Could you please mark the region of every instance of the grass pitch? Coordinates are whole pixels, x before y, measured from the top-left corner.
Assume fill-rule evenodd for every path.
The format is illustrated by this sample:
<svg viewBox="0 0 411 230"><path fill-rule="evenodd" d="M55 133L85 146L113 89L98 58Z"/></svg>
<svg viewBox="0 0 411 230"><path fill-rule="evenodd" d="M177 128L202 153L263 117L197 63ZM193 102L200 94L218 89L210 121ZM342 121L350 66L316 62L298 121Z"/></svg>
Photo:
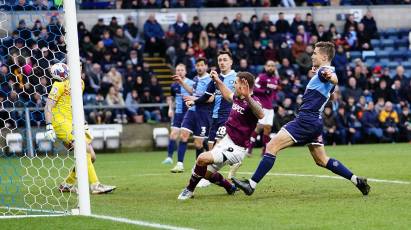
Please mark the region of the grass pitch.
<svg viewBox="0 0 411 230"><path fill-rule="evenodd" d="M309 175L318 175L335 176L331 172L316 166L306 147L295 147L284 150L277 159L275 166L259 185L253 196L247 197L240 191L233 196L227 195L223 189L214 185L196 190L194 199L182 202L177 200L177 196L188 183L194 159L194 151L187 151L185 165L186 173L173 174L168 171L174 165L164 165L160 163L165 157L165 151L153 152L99 154L95 165L101 183L117 185L118 189L112 194L91 196L93 214L103 215L173 226L200 229L408 229L411 223L411 144L385 144L383 145L363 145L327 147L329 155L340 160L357 175L378 179L389 180L384 182L369 182L372 188L369 196L365 197L348 181L325 177L326 178L315 177ZM54 228L73 229L147 229L148 227L115 222L93 218L71 216L65 217L33 218L0 220L0 229L50 229ZM249 178L259 163L258 148L253 157L245 160L237 176ZM406 183L394 183L390 181L402 181ZM228 169L224 168L224 176ZM299 174L307 176L294 176Z"/></svg>

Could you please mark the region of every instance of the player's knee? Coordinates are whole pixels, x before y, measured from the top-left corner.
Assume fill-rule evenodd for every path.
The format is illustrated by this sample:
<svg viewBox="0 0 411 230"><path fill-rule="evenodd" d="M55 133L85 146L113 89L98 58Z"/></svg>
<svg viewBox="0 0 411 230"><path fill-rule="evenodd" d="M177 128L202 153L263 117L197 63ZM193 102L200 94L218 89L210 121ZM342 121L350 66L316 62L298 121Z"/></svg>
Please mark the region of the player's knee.
<svg viewBox="0 0 411 230"><path fill-rule="evenodd" d="M266 148L266 152L268 152L270 154L275 156L279 150L278 147L278 145L274 142L276 141L269 141L271 142L267 143Z"/></svg>
<svg viewBox="0 0 411 230"><path fill-rule="evenodd" d="M195 139L194 141L194 145L196 149L202 149L203 147L203 141L198 139Z"/></svg>
<svg viewBox="0 0 411 230"><path fill-rule="evenodd" d="M188 141L190 134L190 133L186 131L182 131L180 135L180 137L181 141L186 142Z"/></svg>
<svg viewBox="0 0 411 230"><path fill-rule="evenodd" d="M197 164L201 166L205 166L209 164L209 160L206 153L203 153L199 155L197 159Z"/></svg>
<svg viewBox="0 0 411 230"><path fill-rule="evenodd" d="M315 161L316 165L320 166L321 167L326 167L328 160L321 158L316 158Z"/></svg>

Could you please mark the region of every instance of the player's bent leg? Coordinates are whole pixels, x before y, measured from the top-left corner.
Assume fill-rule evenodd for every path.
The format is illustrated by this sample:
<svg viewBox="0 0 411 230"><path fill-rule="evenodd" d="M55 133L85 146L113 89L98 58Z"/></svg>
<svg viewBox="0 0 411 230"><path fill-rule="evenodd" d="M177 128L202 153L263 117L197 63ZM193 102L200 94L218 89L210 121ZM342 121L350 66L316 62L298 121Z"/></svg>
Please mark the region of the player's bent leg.
<svg viewBox="0 0 411 230"><path fill-rule="evenodd" d="M355 175L339 161L335 159L328 157L325 150L324 145L312 144L308 146L311 154L317 165L326 168L334 173L343 177L350 181L360 190L363 195L368 195L369 191L370 191L370 187L367 182L367 179L365 178L358 177Z"/></svg>
<svg viewBox="0 0 411 230"><path fill-rule="evenodd" d="M276 158L276 156L280 150L290 146L294 144L294 140L289 134L289 133L282 129L273 137L267 145L266 149L266 153L265 153L251 179L242 181L232 177L232 180L237 187L244 191L245 195L252 195L257 185L263 178L271 169L274 165Z"/></svg>

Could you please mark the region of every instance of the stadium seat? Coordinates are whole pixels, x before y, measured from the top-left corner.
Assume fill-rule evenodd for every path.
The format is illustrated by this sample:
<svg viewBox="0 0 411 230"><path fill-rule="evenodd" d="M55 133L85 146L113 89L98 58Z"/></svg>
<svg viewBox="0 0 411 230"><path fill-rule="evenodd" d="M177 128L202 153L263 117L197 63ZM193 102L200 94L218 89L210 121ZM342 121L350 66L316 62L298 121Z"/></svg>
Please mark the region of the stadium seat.
<svg viewBox="0 0 411 230"><path fill-rule="evenodd" d="M19 133L10 133L6 135L6 145L7 143L9 153L22 153L23 151L23 138L21 134Z"/></svg>
<svg viewBox="0 0 411 230"><path fill-rule="evenodd" d="M400 63L395 61L391 61L393 62L389 62L387 66L388 66L388 68L392 69L398 67L396 66L400 65Z"/></svg>
<svg viewBox="0 0 411 230"><path fill-rule="evenodd" d="M102 130L97 130L93 129L92 128L91 133L94 138L92 142L92 146L94 149L95 150L103 150L104 148L104 131Z"/></svg>
<svg viewBox="0 0 411 230"><path fill-rule="evenodd" d="M380 40L378 39L372 39L371 41L371 45L375 48L379 48L381 44Z"/></svg>
<svg viewBox="0 0 411 230"><path fill-rule="evenodd" d="M104 136L106 149L111 149L109 150L115 149L119 149L121 145L120 138L120 132L119 134L118 130L113 130L109 129L104 131Z"/></svg>
<svg viewBox="0 0 411 230"><path fill-rule="evenodd" d="M389 56L389 52L384 50L376 52L376 56L381 59L386 58L390 57Z"/></svg>
<svg viewBox="0 0 411 230"><path fill-rule="evenodd" d="M406 69L411 69L411 61L405 61L400 64Z"/></svg>
<svg viewBox="0 0 411 230"><path fill-rule="evenodd" d="M380 65L384 67L388 65L390 61L389 60L388 58L383 58L379 60L378 63Z"/></svg>
<svg viewBox="0 0 411 230"><path fill-rule="evenodd" d="M35 136L35 140L37 151L41 152L46 153L52 152L53 148L53 144L51 141L47 140L45 136L45 132L37 132Z"/></svg>
<svg viewBox="0 0 411 230"><path fill-rule="evenodd" d="M121 144L120 139L121 134L123 131L123 126L120 124L102 124L98 125L89 125L90 131L94 138L92 143L93 147L97 150L108 149L116 149L120 148Z"/></svg>
<svg viewBox="0 0 411 230"><path fill-rule="evenodd" d="M154 128L153 130L153 134L154 146L157 147L166 147L168 146L169 138L169 130L166 128Z"/></svg>
<svg viewBox="0 0 411 230"><path fill-rule="evenodd" d="M365 62L365 64L369 67L374 67L374 66L376 62L374 59L367 59Z"/></svg>
<svg viewBox="0 0 411 230"><path fill-rule="evenodd" d="M375 59L376 53L375 51L363 51L362 53L362 57L363 59L367 59L370 58Z"/></svg>
<svg viewBox="0 0 411 230"><path fill-rule="evenodd" d="M352 51L350 52L351 60L353 60L358 58L362 58L362 52L360 51Z"/></svg>
<svg viewBox="0 0 411 230"><path fill-rule="evenodd" d="M389 39L383 39L381 42L382 46L385 47L393 47L394 45L394 41Z"/></svg>

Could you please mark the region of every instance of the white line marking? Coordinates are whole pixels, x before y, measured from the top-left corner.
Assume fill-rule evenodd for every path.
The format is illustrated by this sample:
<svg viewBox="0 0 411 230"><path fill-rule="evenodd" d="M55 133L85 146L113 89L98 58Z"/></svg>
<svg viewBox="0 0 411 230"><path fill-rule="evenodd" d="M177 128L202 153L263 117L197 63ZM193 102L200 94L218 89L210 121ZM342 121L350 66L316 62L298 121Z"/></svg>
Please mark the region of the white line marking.
<svg viewBox="0 0 411 230"><path fill-rule="evenodd" d="M64 214L55 214L53 215L24 215L8 216L0 216L0 219L15 219L26 218L43 217L55 217L68 216Z"/></svg>
<svg viewBox="0 0 411 230"><path fill-rule="evenodd" d="M345 178L338 176L321 175L309 174L305 174L285 173L267 173L267 175L274 176L281 176L300 177L312 177L319 178L334 179L338 179L345 180ZM368 181L382 183L402 184L411 184L411 182L407 181L395 180L376 179L374 178L367 178ZM251 175L254 173L250 172L237 172L237 174Z"/></svg>
<svg viewBox="0 0 411 230"><path fill-rule="evenodd" d="M191 228L177 227L178 226L165 225L156 223L141 221L137 220L133 220L125 218L113 217L112 216L96 215L93 214L90 216L99 219L109 220L111 221L124 223L131 224L135 225L148 227L160 229L177 230L195 230Z"/></svg>

